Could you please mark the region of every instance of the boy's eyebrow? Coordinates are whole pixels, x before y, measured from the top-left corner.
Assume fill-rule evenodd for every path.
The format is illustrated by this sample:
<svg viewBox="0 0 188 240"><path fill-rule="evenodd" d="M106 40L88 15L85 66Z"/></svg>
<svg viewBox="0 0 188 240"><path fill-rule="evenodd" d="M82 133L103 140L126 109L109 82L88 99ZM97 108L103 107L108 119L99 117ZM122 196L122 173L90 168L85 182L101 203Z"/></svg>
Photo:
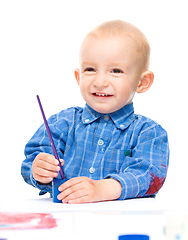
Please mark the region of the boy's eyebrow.
<svg viewBox="0 0 188 240"><path fill-rule="evenodd" d="M128 66L125 62L119 61L112 61L112 63L111 61L109 65L119 66L120 64L120 66L128 68Z"/></svg>
<svg viewBox="0 0 188 240"><path fill-rule="evenodd" d="M89 65L93 64L92 61L85 61L80 64L82 65Z"/></svg>
<svg viewBox="0 0 188 240"><path fill-rule="evenodd" d="M90 61L85 61L80 63L80 68L90 67L94 67L95 64Z"/></svg>

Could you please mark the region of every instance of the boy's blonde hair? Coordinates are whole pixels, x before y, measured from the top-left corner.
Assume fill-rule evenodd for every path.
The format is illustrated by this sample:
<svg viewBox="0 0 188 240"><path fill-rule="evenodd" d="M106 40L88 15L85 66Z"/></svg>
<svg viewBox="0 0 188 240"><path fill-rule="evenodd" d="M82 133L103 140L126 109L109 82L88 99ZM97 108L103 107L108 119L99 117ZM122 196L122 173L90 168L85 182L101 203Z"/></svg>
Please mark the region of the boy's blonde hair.
<svg viewBox="0 0 188 240"><path fill-rule="evenodd" d="M126 39L128 38L132 40L136 47L135 46L136 55L138 62L142 71L144 71L148 70L149 66L150 52L150 46L148 41L146 37L138 28L131 24L127 22L120 20L114 20L112 21L108 21L103 23L99 25L90 32L87 34L85 38L90 37L100 38L113 36L114 37L118 37Z"/></svg>

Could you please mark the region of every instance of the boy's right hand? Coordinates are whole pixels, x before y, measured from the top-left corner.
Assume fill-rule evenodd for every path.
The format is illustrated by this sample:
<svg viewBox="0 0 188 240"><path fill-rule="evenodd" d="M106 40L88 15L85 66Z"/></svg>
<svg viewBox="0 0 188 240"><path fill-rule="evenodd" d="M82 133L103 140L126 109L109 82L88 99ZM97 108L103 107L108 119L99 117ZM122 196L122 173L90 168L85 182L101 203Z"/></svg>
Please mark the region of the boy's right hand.
<svg viewBox="0 0 188 240"><path fill-rule="evenodd" d="M52 180L58 176L58 172L60 171L59 162L54 156L46 153L41 153L37 155L33 162L33 171L32 171L34 179L43 184L47 184L51 182ZM64 164L64 160L59 160L62 162L62 166Z"/></svg>

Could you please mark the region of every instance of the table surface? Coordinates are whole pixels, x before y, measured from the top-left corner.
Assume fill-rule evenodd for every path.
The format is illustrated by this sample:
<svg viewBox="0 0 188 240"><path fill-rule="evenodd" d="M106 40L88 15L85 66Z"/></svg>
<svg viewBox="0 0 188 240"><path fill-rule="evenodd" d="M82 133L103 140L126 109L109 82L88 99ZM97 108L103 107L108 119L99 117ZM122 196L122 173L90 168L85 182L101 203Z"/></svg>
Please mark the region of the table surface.
<svg viewBox="0 0 188 240"><path fill-rule="evenodd" d="M57 222L57 226L51 229L17 230L4 230L1 225L0 234L0 238L13 239L45 239L52 239L63 239L68 240L83 239L81 240L90 239L99 239L117 240L119 235L128 234L146 234L150 236L150 240L165 240L167 239L164 233L164 228L166 224L166 213L172 210L170 204L165 204L165 202L157 199L149 198L144 198L121 201L113 201L96 203L80 204L69 204L53 203L51 198L40 198L11 200L0 199L0 213L27 213L27 215L34 213L50 213Z"/></svg>

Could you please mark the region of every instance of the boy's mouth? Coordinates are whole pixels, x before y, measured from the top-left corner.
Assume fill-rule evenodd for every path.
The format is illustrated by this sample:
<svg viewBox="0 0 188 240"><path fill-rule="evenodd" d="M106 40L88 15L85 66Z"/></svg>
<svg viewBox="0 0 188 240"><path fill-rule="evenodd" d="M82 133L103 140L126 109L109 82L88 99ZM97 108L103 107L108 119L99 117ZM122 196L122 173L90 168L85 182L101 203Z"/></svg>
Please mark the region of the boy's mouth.
<svg viewBox="0 0 188 240"><path fill-rule="evenodd" d="M97 97L103 97L104 98L105 97L109 97L114 96L107 93L98 93L96 92L91 94Z"/></svg>

